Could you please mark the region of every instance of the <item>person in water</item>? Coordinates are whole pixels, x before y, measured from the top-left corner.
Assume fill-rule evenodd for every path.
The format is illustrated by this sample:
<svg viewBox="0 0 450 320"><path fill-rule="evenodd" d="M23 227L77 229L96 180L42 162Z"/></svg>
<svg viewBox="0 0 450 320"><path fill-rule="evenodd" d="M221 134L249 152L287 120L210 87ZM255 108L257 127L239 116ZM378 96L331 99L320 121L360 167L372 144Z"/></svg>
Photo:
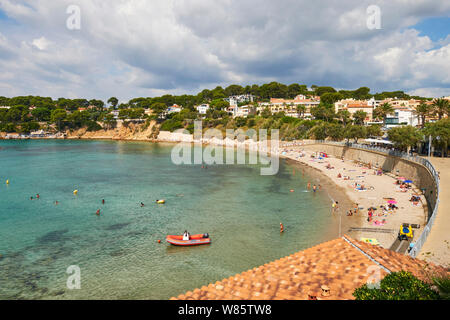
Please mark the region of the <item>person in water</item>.
<svg viewBox="0 0 450 320"><path fill-rule="evenodd" d="M99 217L100 213L100 209L99 208L96 212L96 216L97 214Z"/></svg>
<svg viewBox="0 0 450 320"><path fill-rule="evenodd" d="M316 185L313 185L313 192L316 192Z"/></svg>
<svg viewBox="0 0 450 320"><path fill-rule="evenodd" d="M55 201L55 205L58 205L60 203L57 201Z"/></svg>
<svg viewBox="0 0 450 320"><path fill-rule="evenodd" d="M36 198L39 199L40 197L39 193L38 195L37 193Z"/></svg>
<svg viewBox="0 0 450 320"><path fill-rule="evenodd" d="M140 206L143 207L145 206L144 203L141 202Z"/></svg>
<svg viewBox="0 0 450 320"><path fill-rule="evenodd" d="M307 184L307 189L310 189L311 185L309 181Z"/></svg>
<svg viewBox="0 0 450 320"><path fill-rule="evenodd" d="M284 231L284 227L282 223L280 221L280 233L283 233Z"/></svg>
<svg viewBox="0 0 450 320"><path fill-rule="evenodd" d="M105 204L105 200L103 198L102 200L102 204Z"/></svg>

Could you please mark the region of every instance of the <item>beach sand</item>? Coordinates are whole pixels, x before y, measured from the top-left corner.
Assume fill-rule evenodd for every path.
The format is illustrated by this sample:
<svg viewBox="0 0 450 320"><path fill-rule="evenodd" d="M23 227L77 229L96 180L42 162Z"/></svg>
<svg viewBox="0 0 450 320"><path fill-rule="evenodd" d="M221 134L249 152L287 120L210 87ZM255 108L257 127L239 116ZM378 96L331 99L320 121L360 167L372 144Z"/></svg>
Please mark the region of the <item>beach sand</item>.
<svg viewBox="0 0 450 320"><path fill-rule="evenodd" d="M440 200L437 215L428 238L423 247L418 257L450 268L450 236L449 232L450 220L450 215L447 210L450 205L450 159L446 158L438 158L432 157L426 159L430 160L433 165L440 174Z"/></svg>
<svg viewBox="0 0 450 320"><path fill-rule="evenodd" d="M399 190L394 176L385 174L378 176L374 174L374 168L369 169L352 161L338 159L331 156L321 160L310 157L315 153L308 151L303 151L301 146L280 147L280 155L319 170L328 177L338 186L338 190L344 190L351 202L350 206L347 202L340 204L339 212L330 215L342 214L342 234L347 234L355 239L368 238L375 238L383 248L390 248L396 239L401 223L420 224L420 229L414 229L414 240L420 235L426 222L427 206L425 198L421 195L421 201L418 206L414 206L409 200L412 194L421 191L414 188L405 193ZM386 198L394 198L397 202L399 209L383 215L380 206L387 204ZM367 211L368 207L377 207L373 220L381 221L385 219L386 223L382 225L375 225L367 220ZM353 208L356 202L360 209L357 215L346 216L347 211ZM364 185L367 191L359 191L354 188L355 182ZM339 172L343 176L349 176L351 180L345 180L337 177ZM328 162L333 169L326 169ZM359 228L360 231L352 231L352 228ZM302 153L306 156L298 157ZM311 186L316 182L311 181Z"/></svg>

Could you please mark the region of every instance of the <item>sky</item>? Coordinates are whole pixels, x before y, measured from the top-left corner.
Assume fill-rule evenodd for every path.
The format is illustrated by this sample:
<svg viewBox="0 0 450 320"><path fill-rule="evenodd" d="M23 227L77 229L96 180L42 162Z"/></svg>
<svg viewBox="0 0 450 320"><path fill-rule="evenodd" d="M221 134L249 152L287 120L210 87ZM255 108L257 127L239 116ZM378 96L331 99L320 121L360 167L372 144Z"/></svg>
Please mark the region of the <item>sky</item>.
<svg viewBox="0 0 450 320"><path fill-rule="evenodd" d="M410 94L431 97L450 96L450 1L446 0L315 0L213 0L0 0L0 96L34 95L71 98L104 99L114 96L123 102L135 97L151 97L166 94L195 94L206 88L212 89L217 86L262 84L273 81L333 87L348 90L366 86L374 92L402 90Z"/></svg>

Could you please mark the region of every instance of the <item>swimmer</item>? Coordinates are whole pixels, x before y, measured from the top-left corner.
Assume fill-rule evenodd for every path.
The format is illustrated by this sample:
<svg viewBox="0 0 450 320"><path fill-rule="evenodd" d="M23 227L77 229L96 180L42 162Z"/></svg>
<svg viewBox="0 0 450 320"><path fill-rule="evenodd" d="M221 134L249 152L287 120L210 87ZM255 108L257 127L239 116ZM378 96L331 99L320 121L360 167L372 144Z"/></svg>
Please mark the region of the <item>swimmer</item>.
<svg viewBox="0 0 450 320"><path fill-rule="evenodd" d="M102 204L105 204L105 200L103 198L102 200Z"/></svg>
<svg viewBox="0 0 450 320"><path fill-rule="evenodd" d="M283 233L284 231L284 227L282 223L280 221L280 233Z"/></svg>
<svg viewBox="0 0 450 320"><path fill-rule="evenodd" d="M140 206L143 207L145 206L144 203L141 202Z"/></svg>
<svg viewBox="0 0 450 320"><path fill-rule="evenodd" d="M37 193L36 198L39 199L40 197L39 193L38 195Z"/></svg>
<svg viewBox="0 0 450 320"><path fill-rule="evenodd" d="M316 192L316 185L313 185L313 192Z"/></svg>
<svg viewBox="0 0 450 320"><path fill-rule="evenodd" d="M55 201L55 205L58 205L60 203L57 201Z"/></svg>
<svg viewBox="0 0 450 320"><path fill-rule="evenodd" d="M99 208L96 212L96 216L97 214L99 217L100 213L100 209Z"/></svg>
<svg viewBox="0 0 450 320"><path fill-rule="evenodd" d="M307 189L310 189L311 185L309 181L307 184Z"/></svg>

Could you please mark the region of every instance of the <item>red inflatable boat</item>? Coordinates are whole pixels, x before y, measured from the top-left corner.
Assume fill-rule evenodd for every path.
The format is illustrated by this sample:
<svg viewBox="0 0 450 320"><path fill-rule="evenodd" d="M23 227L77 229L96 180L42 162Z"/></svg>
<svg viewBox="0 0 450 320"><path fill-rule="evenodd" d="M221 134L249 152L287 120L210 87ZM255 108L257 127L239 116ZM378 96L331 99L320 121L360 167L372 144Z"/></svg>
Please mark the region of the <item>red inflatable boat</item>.
<svg viewBox="0 0 450 320"><path fill-rule="evenodd" d="M211 240L208 234L198 234L194 235L191 235L189 239L190 240L183 240L183 236L169 235L166 237L166 241L171 244L173 245L182 246L191 246L198 245L207 244L211 243Z"/></svg>

